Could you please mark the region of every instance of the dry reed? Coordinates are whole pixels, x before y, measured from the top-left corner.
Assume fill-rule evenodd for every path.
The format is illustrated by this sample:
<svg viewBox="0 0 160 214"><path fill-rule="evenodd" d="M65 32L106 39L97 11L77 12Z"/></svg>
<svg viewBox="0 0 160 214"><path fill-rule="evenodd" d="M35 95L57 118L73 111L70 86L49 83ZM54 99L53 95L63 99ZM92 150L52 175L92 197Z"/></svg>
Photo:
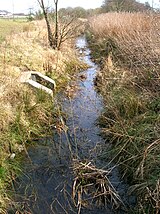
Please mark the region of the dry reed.
<svg viewBox="0 0 160 214"><path fill-rule="evenodd" d="M109 51L115 56L116 60L123 60L123 64L129 64L132 68L136 66L140 67L151 66L159 66L160 50L160 14L140 13L106 13L108 14L103 14L96 17L90 18L90 25L91 31L96 38L104 43L107 43L109 39L112 44L108 44L111 46Z"/></svg>

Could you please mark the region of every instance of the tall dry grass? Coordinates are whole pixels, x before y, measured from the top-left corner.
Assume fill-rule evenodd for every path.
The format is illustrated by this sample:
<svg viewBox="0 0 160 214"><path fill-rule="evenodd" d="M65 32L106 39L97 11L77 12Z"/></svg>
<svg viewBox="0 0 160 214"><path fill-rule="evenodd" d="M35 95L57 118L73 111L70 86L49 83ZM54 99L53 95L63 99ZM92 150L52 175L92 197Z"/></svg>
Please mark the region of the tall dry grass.
<svg viewBox="0 0 160 214"><path fill-rule="evenodd" d="M151 67L159 65L160 51L160 14L142 13L108 13L106 14L102 14L96 17L91 18L89 24L94 36L101 42L106 43L110 40L110 50L117 60L121 59L125 65L126 63L131 67L135 66L142 67L151 66Z"/></svg>

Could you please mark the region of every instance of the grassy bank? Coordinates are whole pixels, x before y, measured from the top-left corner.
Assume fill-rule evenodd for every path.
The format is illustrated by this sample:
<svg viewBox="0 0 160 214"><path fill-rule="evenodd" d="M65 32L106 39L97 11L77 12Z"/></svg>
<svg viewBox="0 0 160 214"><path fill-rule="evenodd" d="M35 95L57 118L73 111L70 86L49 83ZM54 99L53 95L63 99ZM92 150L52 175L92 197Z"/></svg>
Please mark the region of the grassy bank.
<svg viewBox="0 0 160 214"><path fill-rule="evenodd" d="M90 19L89 28L87 32L87 36L92 52L93 59L97 61L103 70L97 76L96 83L104 99L105 107L104 111L100 119L100 123L102 127L102 132L107 141L112 144L111 150L104 152L104 158L112 157L112 161L120 167L122 175L131 183L130 193L133 192L137 194L137 204L138 210L133 213L154 213L158 214L160 210L160 119L160 43L160 18L159 14L131 13L110 13L97 16Z"/></svg>
<svg viewBox="0 0 160 214"><path fill-rule="evenodd" d="M55 80L57 85L57 89L63 88L66 84L74 75L77 72L86 66L78 60L71 40L68 40L64 43L59 51L50 49L48 43L45 23L43 21L39 22L34 22L25 26L25 30L19 31L18 28L13 33L11 29L14 27L14 23L10 24L9 20L9 26L5 20L5 25L8 29L5 34L5 40L1 43L0 62L0 213L6 213L6 208L12 201L7 191L8 187L12 189L12 184L17 175L22 172L22 167L20 164L21 152L27 152L26 147L32 139L42 137L50 133L52 127L56 122L57 115L52 98L43 92L35 90L26 85L20 83L19 79L23 72L30 70L38 71L49 76Z"/></svg>

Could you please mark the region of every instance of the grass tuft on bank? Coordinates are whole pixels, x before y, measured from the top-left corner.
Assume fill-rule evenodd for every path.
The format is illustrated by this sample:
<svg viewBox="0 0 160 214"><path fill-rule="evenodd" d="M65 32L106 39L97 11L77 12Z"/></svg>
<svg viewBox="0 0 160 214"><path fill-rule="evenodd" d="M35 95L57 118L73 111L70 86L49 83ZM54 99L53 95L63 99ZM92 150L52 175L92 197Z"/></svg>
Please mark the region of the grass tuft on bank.
<svg viewBox="0 0 160 214"><path fill-rule="evenodd" d="M137 193L137 204L138 209L137 213L159 213L160 209L160 118L160 40L160 18L159 14L141 13L108 13L90 18L89 29L87 36L92 52L93 59L97 61L103 70L97 76L95 81L98 89L103 96L105 107L104 111L100 118L100 122L102 129L102 133L108 143L112 144L111 150L104 152L103 158L107 158L112 157L112 161L119 166L123 177L127 179L131 185L129 192Z"/></svg>

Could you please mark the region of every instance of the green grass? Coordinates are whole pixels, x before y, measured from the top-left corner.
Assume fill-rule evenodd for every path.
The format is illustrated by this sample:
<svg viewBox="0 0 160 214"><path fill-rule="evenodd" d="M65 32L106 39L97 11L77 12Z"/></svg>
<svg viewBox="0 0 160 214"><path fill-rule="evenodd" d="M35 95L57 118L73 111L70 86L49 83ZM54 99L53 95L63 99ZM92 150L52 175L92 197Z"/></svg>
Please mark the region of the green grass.
<svg viewBox="0 0 160 214"><path fill-rule="evenodd" d="M16 19L15 20L11 19L10 20L0 19L0 43L5 40L6 36L16 33L18 33L24 31L26 24L26 20Z"/></svg>

